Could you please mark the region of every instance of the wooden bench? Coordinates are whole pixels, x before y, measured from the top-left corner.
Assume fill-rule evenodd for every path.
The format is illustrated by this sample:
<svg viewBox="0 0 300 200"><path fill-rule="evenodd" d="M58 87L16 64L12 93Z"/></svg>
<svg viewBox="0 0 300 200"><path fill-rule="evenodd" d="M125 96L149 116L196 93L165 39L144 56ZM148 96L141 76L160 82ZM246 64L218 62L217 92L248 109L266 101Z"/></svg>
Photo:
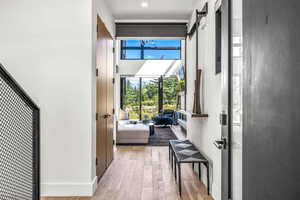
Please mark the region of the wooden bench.
<svg viewBox="0 0 300 200"><path fill-rule="evenodd" d="M199 178L201 181L201 164L202 164L206 167L207 171L207 190L208 194L210 194L210 190L209 171L209 162L192 143L188 140L170 140L169 143L169 160L171 163L172 169L174 172L175 179L177 182L177 167L178 169L178 177L179 193L181 197L181 164L184 163L192 163L194 170L195 163L198 163L198 168Z"/></svg>

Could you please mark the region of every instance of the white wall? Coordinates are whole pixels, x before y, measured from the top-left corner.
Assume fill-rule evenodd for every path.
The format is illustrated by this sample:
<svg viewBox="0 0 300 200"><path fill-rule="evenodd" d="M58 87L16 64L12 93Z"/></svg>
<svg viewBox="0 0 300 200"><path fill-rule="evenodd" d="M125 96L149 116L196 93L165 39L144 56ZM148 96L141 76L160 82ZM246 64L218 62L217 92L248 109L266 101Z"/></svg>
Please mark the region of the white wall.
<svg viewBox="0 0 300 200"><path fill-rule="evenodd" d="M111 12L108 6L105 1L106 0L95 0L96 9L97 13L101 19L104 23L106 27L110 33L112 37L115 37L115 20L111 13Z"/></svg>
<svg viewBox="0 0 300 200"><path fill-rule="evenodd" d="M95 63L95 25L96 14L94 0L12 0L0 0L0 22L1 26L0 39L0 61L40 107L41 111L41 195L58 196L87 196L92 194L96 186L94 149L95 123L94 89L93 82ZM104 21L109 25L110 31L114 31L108 12L104 9L106 14L100 16L106 16ZM98 8L99 13L104 8Z"/></svg>
<svg viewBox="0 0 300 200"><path fill-rule="evenodd" d="M119 60L119 65L118 63L119 69L120 76L121 75L135 75L140 69L144 64L147 61L143 60Z"/></svg>
<svg viewBox="0 0 300 200"><path fill-rule="evenodd" d="M202 106L203 112L209 114L209 118L194 118L188 117L187 126L187 131L188 137L207 157L210 161L211 175L210 177L212 189L212 195L215 200L221 200L221 151L214 147L213 142L221 137L221 127L219 124L219 115L221 111L221 74L215 75L215 23L214 10L215 0L208 0L209 9L208 12L208 16L202 20L200 29L199 30L199 68L203 69ZM192 113L194 94L195 67L196 41L196 37L194 36L191 40L187 39L187 111ZM194 9L202 9L204 2L203 0L197 3ZM203 167L202 172L203 181L206 183L206 171ZM192 24L194 21L194 13L191 18Z"/></svg>

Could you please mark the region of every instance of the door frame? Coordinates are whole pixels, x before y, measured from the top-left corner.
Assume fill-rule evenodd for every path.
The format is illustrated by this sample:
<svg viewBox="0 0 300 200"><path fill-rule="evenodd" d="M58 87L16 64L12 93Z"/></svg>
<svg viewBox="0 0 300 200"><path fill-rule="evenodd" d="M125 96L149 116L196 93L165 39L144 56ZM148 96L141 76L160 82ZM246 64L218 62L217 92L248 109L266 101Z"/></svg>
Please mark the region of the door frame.
<svg viewBox="0 0 300 200"><path fill-rule="evenodd" d="M112 92L113 98L113 109L111 115L107 109L107 99L106 102L106 111L104 115L100 115L99 111L98 102L101 98L99 98L100 95L98 89L98 80L101 73L100 72L98 61L98 54L99 52L97 48L97 43L100 37L99 36L100 33L99 30L102 26L105 35L101 37L105 40L105 39L110 38L108 39L112 41L113 46L112 46L114 49L114 40L112 36L105 25L104 22L98 14L96 17L96 44L95 48L96 56L96 62L94 70L95 70L95 75L96 79L94 85L95 83L95 108L96 122L95 149L95 172L99 182L101 178L107 169L111 162L107 162L108 160L107 144L108 126L107 118L109 117L113 119L112 126L113 124L112 137L112 144L114 140L113 134L115 125L114 124L114 106L115 108L114 101L114 88ZM98 150L101 149L98 144L99 134L98 128L100 125L98 124L100 119L101 118L102 118L106 119L105 128L106 126L105 141L105 150L106 148L105 157L106 162L105 164L105 168L101 174L98 173L98 168L99 162L101 162L102 161L98 159ZM112 65L113 75L114 77L114 72L115 58L113 50L112 53L111 57ZM104 65L107 65L108 58L107 43L106 45L105 60L106 64ZM106 76L105 84L106 92L108 89L108 84L107 84L109 80L108 80ZM112 147L112 160L114 156L113 154L114 152ZM105 69L107 76L108 70L109 69ZM114 82L113 84L113 89L114 87Z"/></svg>
<svg viewBox="0 0 300 200"><path fill-rule="evenodd" d="M231 145L232 125L232 37L232 4L231 0L220 0L216 3L219 3L218 8L214 11L221 10L221 60L222 71L221 74L222 78L221 97L222 98L221 102L222 111L220 115L221 131L221 140L218 142L223 142L224 146L221 147L222 153L222 159L221 163L222 167L221 172L221 200L227 200L232 199L232 149Z"/></svg>

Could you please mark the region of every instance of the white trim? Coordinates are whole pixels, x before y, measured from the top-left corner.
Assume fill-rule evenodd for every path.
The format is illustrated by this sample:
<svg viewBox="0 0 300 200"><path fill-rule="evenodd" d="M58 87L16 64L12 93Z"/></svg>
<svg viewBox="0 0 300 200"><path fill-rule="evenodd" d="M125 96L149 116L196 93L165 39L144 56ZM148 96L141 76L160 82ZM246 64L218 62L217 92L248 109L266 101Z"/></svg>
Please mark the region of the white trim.
<svg viewBox="0 0 300 200"><path fill-rule="evenodd" d="M220 8L222 4L222 0L217 0L215 3L215 13L219 8L220 10Z"/></svg>
<svg viewBox="0 0 300 200"><path fill-rule="evenodd" d="M92 182L92 197L93 195L96 191L98 187L98 178L99 177L95 176Z"/></svg>
<svg viewBox="0 0 300 200"><path fill-rule="evenodd" d="M128 20L124 19L116 19L115 22L118 23L188 23L189 20L162 20L164 19L160 20L134 20L126 19Z"/></svg>
<svg viewBox="0 0 300 200"><path fill-rule="evenodd" d="M216 185L214 181L212 184L211 191L212 189L211 194L211 195L213 198L214 199L221 199L222 194L221 190L218 186L217 183Z"/></svg>
<svg viewBox="0 0 300 200"><path fill-rule="evenodd" d="M98 178L99 177L95 176L92 182L86 183L42 183L41 186L41 196L46 197L66 197L66 196L70 197L79 196L92 197L95 192L97 188L97 182Z"/></svg>
<svg viewBox="0 0 300 200"><path fill-rule="evenodd" d="M202 18L202 20L200 22L199 28L202 30L204 30L207 24L207 17L206 17Z"/></svg>

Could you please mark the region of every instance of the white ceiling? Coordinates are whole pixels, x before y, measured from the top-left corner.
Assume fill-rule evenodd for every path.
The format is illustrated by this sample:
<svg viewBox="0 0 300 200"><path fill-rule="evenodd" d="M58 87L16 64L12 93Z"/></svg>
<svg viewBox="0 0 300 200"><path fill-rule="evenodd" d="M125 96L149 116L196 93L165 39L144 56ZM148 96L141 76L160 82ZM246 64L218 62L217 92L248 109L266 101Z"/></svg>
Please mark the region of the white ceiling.
<svg viewBox="0 0 300 200"><path fill-rule="evenodd" d="M116 20L188 20L193 10L194 5L198 0L105 0L112 12ZM148 2L149 6L146 8L142 8L140 4L144 1Z"/></svg>

